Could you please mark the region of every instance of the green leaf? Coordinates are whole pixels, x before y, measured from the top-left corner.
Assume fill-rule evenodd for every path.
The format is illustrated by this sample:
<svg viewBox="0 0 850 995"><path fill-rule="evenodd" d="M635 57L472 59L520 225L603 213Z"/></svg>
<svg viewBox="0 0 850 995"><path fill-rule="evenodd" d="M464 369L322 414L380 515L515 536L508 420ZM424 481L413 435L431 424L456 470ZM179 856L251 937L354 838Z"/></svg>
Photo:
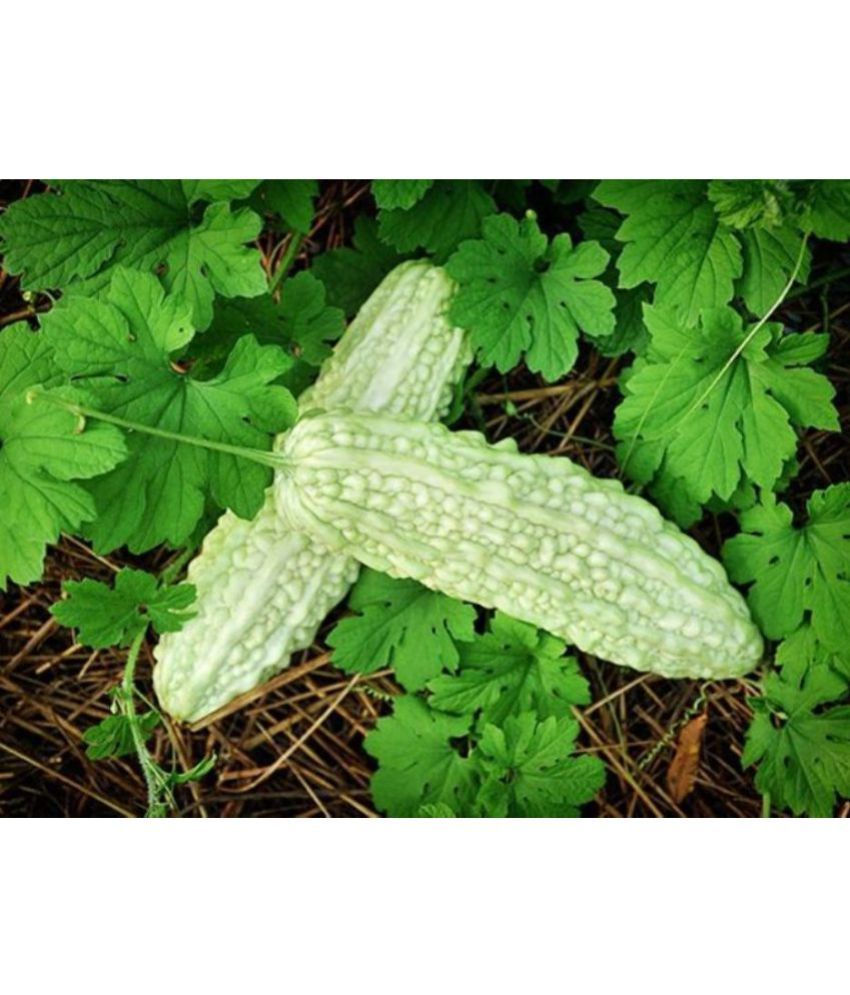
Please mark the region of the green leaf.
<svg viewBox="0 0 850 995"><path fill-rule="evenodd" d="M822 180L814 182L806 221L812 232L819 237L836 241L847 241L850 237L850 180Z"/></svg>
<svg viewBox="0 0 850 995"><path fill-rule="evenodd" d="M584 329L601 336L614 331L614 294L595 277L605 271L609 256L597 242L584 242L574 247L568 234L558 235L549 243L531 214L518 223L511 215L500 214L483 221L483 238L464 242L445 265L460 286L451 306L452 319L469 331L482 363L495 365L503 373L515 367L525 352L527 366L553 382L573 367L576 357L579 331Z"/></svg>
<svg viewBox="0 0 850 995"><path fill-rule="evenodd" d="M589 687L573 657L564 656L565 644L557 638L497 611L491 621L488 632L459 647L460 665L457 675L440 675L427 685L432 692L429 704L433 708L454 713L475 715L479 723L501 726L507 717L531 710L540 718L570 716L572 705L587 705L590 701Z"/></svg>
<svg viewBox="0 0 850 995"><path fill-rule="evenodd" d="M573 817L579 815L579 807L592 799L605 782L605 769L599 758L588 756L575 757L573 753L579 726L575 720L551 716L541 722L533 712L525 712L518 716L506 718L503 728L493 725L486 726L477 749L484 779L475 802L480 813L492 817Z"/></svg>
<svg viewBox="0 0 850 995"><path fill-rule="evenodd" d="M592 341L601 355L608 357L619 356L629 352L641 355L646 349L649 339L643 316L643 305L649 303L651 295L647 288L642 286L631 290L615 290L616 305L614 313L615 323L613 333L598 335L585 330L584 335Z"/></svg>
<svg viewBox="0 0 850 995"><path fill-rule="evenodd" d="M127 450L120 431L100 423L83 427L75 416L44 398L29 399L26 394L31 387L54 387L62 378L46 336L31 332L25 324L15 324L0 333L0 524L0 590L6 590L7 578L24 585L40 577L46 545L57 541L61 531L73 532L97 514L91 496L78 482L109 472L126 457Z"/></svg>
<svg viewBox="0 0 850 995"><path fill-rule="evenodd" d="M282 328L287 339L296 344L300 356L305 362L318 367L332 351L329 345L341 336L345 329L345 316L342 309L327 305L325 286L311 272L302 272L282 283L280 309Z"/></svg>
<svg viewBox="0 0 850 995"><path fill-rule="evenodd" d="M396 700L393 715L379 719L375 728L364 740L365 750L378 761L379 767L372 780L372 793L376 806L390 816L403 817L416 816L423 805L447 805L453 812L462 812L470 807L474 773L474 765L454 747L453 740L468 735L470 724L469 717L454 717L431 711L421 699L408 695Z"/></svg>
<svg viewBox="0 0 850 995"><path fill-rule="evenodd" d="M479 236L482 220L496 210L495 202L478 181L452 180L435 182L418 202L406 211L400 208L380 211L378 220L380 238L400 252L411 252L417 249L425 249L434 256L437 262L444 261L462 240Z"/></svg>
<svg viewBox="0 0 850 995"><path fill-rule="evenodd" d="M252 204L257 210L278 215L287 227L302 235L307 235L311 230L315 209L315 201L319 192L319 185L317 180L265 180L255 192Z"/></svg>
<svg viewBox="0 0 850 995"><path fill-rule="evenodd" d="M625 244L617 263L621 288L633 288L644 282L655 283L654 304L680 309L686 326L695 326L702 310L727 304L733 297L735 280L741 275L742 265L740 245L731 230L721 223L706 195L706 184L699 181L603 181L594 192L594 199L627 215L617 233L617 239Z"/></svg>
<svg viewBox="0 0 850 995"><path fill-rule="evenodd" d="M45 316L44 333L64 371L85 387L98 409L130 421L192 437L246 447L269 449L273 434L292 425L297 414L296 403L287 389L270 385L291 363L277 346L260 346L251 335L238 340L219 375L203 381L184 371L176 361L193 336L188 310L179 298L165 295L155 277L121 268L114 275L106 301L75 297L64 301ZM128 435L129 458L123 465L89 485L99 513L89 532L99 550L108 551L125 544L135 553L165 542L178 546L189 536L203 512L206 497L248 519L260 508L272 470L246 459L136 432Z"/></svg>
<svg viewBox="0 0 850 995"><path fill-rule="evenodd" d="M418 818L455 818L456 814L450 807L444 803L435 803L421 806L416 814Z"/></svg>
<svg viewBox="0 0 850 995"><path fill-rule="evenodd" d="M401 209L408 210L421 200L433 184L434 180L412 180L372 180L372 192L378 207L383 210Z"/></svg>
<svg viewBox="0 0 850 995"><path fill-rule="evenodd" d="M85 730L82 737L83 741L86 745L86 756L94 761L125 756L135 754L135 748L130 721L123 713L109 716L96 725ZM142 735L146 740L160 723L160 716L154 710L137 716L137 722Z"/></svg>
<svg viewBox="0 0 850 995"><path fill-rule="evenodd" d="M456 643L474 639L475 610L470 606L428 589L413 580L397 580L372 570L365 570L349 596L349 607L360 614L339 621L326 640L333 649L333 662L347 673L370 673L388 666L394 667L398 680L411 692L423 688L428 680L445 669L455 670L459 657Z"/></svg>
<svg viewBox="0 0 850 995"><path fill-rule="evenodd" d="M771 673L766 676L763 687L764 696L753 701L753 719L747 734L742 760L743 768L758 764L755 783L761 793L769 793L772 804L780 808L789 808L796 816L805 813L815 817L832 816L837 796L850 797L850 706L822 707L845 696L848 682L823 662L809 660L806 653L794 653L785 649L781 673Z"/></svg>
<svg viewBox="0 0 850 995"><path fill-rule="evenodd" d="M77 629L80 642L90 647L128 646L138 634L150 624L160 633L179 631L195 613L187 610L194 601L196 592L193 585L160 586L158 579L147 572L130 568L122 568L116 576L113 587L91 579L64 582L63 590L67 597L51 606L51 613L64 626Z"/></svg>
<svg viewBox="0 0 850 995"><path fill-rule="evenodd" d="M738 290L750 311L758 317L765 315L777 302L793 271L800 254L802 236L792 228L755 228L740 233L743 252L743 274L738 284ZM797 277L800 282L807 280L810 261L810 254L807 248Z"/></svg>
<svg viewBox="0 0 850 995"><path fill-rule="evenodd" d="M343 309L347 317L352 317L388 272L407 257L379 240L377 232L377 221L362 214L355 219L352 246L334 249L317 256L310 269L326 286L328 304Z"/></svg>
<svg viewBox="0 0 850 995"><path fill-rule="evenodd" d="M748 593L748 602L765 636L775 639L790 635L808 618L818 640L835 652L844 653L850 644L850 484L839 484L815 492L807 502L808 522L800 527L794 527L792 510L769 494L763 494L761 503L741 515L741 533L726 542L723 548L723 558L732 579L741 584L753 584Z"/></svg>
<svg viewBox="0 0 850 995"><path fill-rule="evenodd" d="M646 305L643 316L650 335L649 348L620 383L625 395L615 414L614 433L622 443L618 453L629 475L646 482L659 468L666 477L682 481L689 500L706 504L713 495L728 500L743 481L751 481L766 489L773 488L787 462L796 452L797 438L794 427L839 428L833 401L834 389L825 377L801 365L801 336L783 335L781 325L765 324L727 368L727 364L749 333L738 314L729 308L705 311L698 329L685 328L673 310Z"/></svg>
<svg viewBox="0 0 850 995"><path fill-rule="evenodd" d="M708 184L707 195L722 222L728 226L741 229L756 228L764 230L779 228L791 214L793 197L785 181L769 180L713 180Z"/></svg>
<svg viewBox="0 0 850 995"><path fill-rule="evenodd" d="M616 234L623 220L618 213L612 210L591 202L579 216L577 220L585 239L595 240L600 242L606 250L613 254L617 249Z"/></svg>
<svg viewBox="0 0 850 995"><path fill-rule="evenodd" d="M260 233L261 219L249 209L231 210L226 200L232 195L244 196L257 181L108 180L63 182L60 193L45 193L12 203L0 220L0 232L7 270L22 274L22 287L31 290L61 289L88 294L107 289L114 267L121 266L157 274L168 292L179 294L189 305L195 328L205 329L211 321L213 296L250 296L263 293L267 285L257 249L247 247Z"/></svg>
<svg viewBox="0 0 850 995"><path fill-rule="evenodd" d="M182 772L174 770L168 773L165 779L163 787L165 791L169 791L173 787L200 780L213 770L217 760L216 754L211 754L204 758L187 771Z"/></svg>
<svg viewBox="0 0 850 995"><path fill-rule="evenodd" d="M341 309L327 305L325 286L312 272L304 271L286 280L281 284L279 304L268 294L253 298L222 299L217 301L212 326L192 346L192 354L212 362L222 359L243 335L252 334L261 344L278 345L315 368L331 353L330 343L338 339L345 329L345 315ZM295 366L294 358L289 365Z"/></svg>
<svg viewBox="0 0 850 995"><path fill-rule="evenodd" d="M778 667L795 666L801 663L808 669L823 666L831 668L843 677L845 681L850 681L850 644L837 649L828 647L819 640L811 624L805 623L790 635L786 637L778 647L776 652L775 661Z"/></svg>

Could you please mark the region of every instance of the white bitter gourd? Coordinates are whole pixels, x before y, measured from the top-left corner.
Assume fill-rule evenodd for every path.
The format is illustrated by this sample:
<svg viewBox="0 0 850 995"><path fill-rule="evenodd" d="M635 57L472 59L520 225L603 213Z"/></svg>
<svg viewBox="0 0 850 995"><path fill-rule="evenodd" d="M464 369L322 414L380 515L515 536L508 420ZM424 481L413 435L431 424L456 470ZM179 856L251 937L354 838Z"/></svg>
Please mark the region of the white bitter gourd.
<svg viewBox="0 0 850 995"><path fill-rule="evenodd" d="M326 615L344 597L360 570L356 561L343 554L331 553L309 537L290 528L278 516L271 488L258 515L248 522L227 511L206 538L200 553L190 564L187 579L197 587L196 616L177 633L164 635L155 649L154 684L160 704L173 717L196 722L285 667L292 653L309 646ZM298 400L302 413L313 407L341 407L392 412L418 419L431 419L445 412L452 399L453 389L472 357L462 331L450 325L446 315L454 284L443 270L423 261L402 263L382 281L347 329L313 385Z"/></svg>
<svg viewBox="0 0 850 995"><path fill-rule="evenodd" d="M479 433L452 433L444 426L358 413L330 412L303 419L290 433L282 450L290 465L277 476L276 493L282 516L326 545L396 577L409 577L448 595L498 609L547 630L606 660L670 677L727 678L743 675L758 664L763 642L741 595L730 585L722 566L642 498L626 494L619 481L598 479L566 458L521 454L510 440L492 447Z"/></svg>

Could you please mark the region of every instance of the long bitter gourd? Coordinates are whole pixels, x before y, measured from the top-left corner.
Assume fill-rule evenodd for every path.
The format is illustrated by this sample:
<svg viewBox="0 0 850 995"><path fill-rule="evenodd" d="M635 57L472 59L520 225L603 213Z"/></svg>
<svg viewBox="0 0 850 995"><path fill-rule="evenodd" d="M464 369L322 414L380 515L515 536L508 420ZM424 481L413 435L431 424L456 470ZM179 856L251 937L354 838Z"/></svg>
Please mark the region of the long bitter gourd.
<svg viewBox="0 0 850 995"><path fill-rule="evenodd" d="M328 551L307 535L291 529L279 517L271 488L262 509L251 522L227 512L205 539L201 552L188 567L188 580L197 587L196 615L180 632L164 635L155 649L154 686L162 707L174 717L194 722L258 685L287 665L291 654L309 646L326 615L345 595L357 575L359 564L347 555ZM446 272L426 262L403 263L390 273L366 302L323 367L316 383L299 398L299 409L343 407L385 411L427 421L447 409L455 386L472 357L462 331L452 326L446 316L454 285Z"/></svg>
<svg viewBox="0 0 850 995"><path fill-rule="evenodd" d="M626 494L619 482L596 478L566 458L519 454L512 442L492 446L479 433L451 433L445 426L357 413L329 412L305 418L291 431L281 452L289 462L275 484L279 509L293 529L309 531L318 542L393 576L414 578L429 588L508 613L542 628L603 659L671 677L726 678L743 675L759 663L763 644L742 597L729 583L722 566L642 498Z"/></svg>

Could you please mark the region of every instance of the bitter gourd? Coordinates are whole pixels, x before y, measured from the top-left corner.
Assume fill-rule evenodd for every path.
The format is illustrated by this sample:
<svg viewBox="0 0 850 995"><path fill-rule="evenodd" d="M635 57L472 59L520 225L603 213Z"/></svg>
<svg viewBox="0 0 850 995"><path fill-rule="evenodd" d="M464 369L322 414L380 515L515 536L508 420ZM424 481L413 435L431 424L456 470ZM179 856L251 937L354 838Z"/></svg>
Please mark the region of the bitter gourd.
<svg viewBox="0 0 850 995"><path fill-rule="evenodd" d="M287 665L291 654L309 646L326 615L345 595L358 574L359 564L347 555L329 552L313 539L288 527L279 517L271 489L258 515L250 522L226 512L206 538L201 551L188 568L188 581L197 587L196 615L180 632L164 635L155 649L154 685L160 704L171 716L195 722L262 682ZM455 286L444 270L422 261L402 263L385 278L358 313L324 365L317 380L299 399L299 409L344 407L386 411L420 419L432 419L449 407L454 387L472 356L462 331L449 323L446 312Z"/></svg>
<svg viewBox="0 0 850 995"><path fill-rule="evenodd" d="M741 595L730 585L722 567L643 498L627 494L618 481L598 479L565 457L521 455L512 442L492 446L478 433L448 431L447 427L372 414L329 412L304 418L290 433L281 452L290 464L278 477L276 492L279 509L293 529L303 529L330 548L395 577L408 577L451 596L501 610L544 629L603 659L671 677L728 678L749 672L760 660L763 643Z"/></svg>

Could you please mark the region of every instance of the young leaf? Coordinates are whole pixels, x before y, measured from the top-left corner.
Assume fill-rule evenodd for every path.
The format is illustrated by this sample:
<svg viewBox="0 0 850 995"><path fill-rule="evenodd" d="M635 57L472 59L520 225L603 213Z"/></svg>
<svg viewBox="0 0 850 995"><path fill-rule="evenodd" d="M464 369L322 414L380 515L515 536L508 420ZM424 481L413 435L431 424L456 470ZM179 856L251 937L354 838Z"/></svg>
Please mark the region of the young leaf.
<svg viewBox="0 0 850 995"><path fill-rule="evenodd" d="M349 597L349 607L361 614L340 620L327 638L327 642L333 649L333 662L344 671L369 673L393 665L399 680L407 690L414 691L423 688L428 680L445 669L455 670L458 660L458 643L474 639L475 611L472 607L425 588L413 580L395 580L373 570L365 570Z"/></svg>
<svg viewBox="0 0 850 995"><path fill-rule="evenodd" d="M139 633L150 624L160 633L178 631L195 613L187 610L195 598L195 587L189 584L161 587L156 577L146 572L124 567L117 575L113 587L91 579L64 582L63 589L67 597L51 606L51 613L64 626L77 629L80 642L90 647L128 646Z"/></svg>
<svg viewBox="0 0 850 995"><path fill-rule="evenodd" d="M728 500L743 481L749 480L768 490L773 488L787 460L794 456L798 439L793 427L839 428L833 401L834 389L826 378L803 365L824 351L829 341L825 335L782 335L781 325L765 324L727 368L727 364L749 333L738 314L729 308L705 311L698 329L685 328L673 310L646 305L643 316L651 337L648 349L622 381L625 396L616 413L613 432L622 442L619 453L628 474L645 482L660 468L668 479L681 480L689 498L705 505L713 494Z"/></svg>
<svg viewBox="0 0 850 995"><path fill-rule="evenodd" d="M805 221L815 236L831 240L842 241L850 240L850 180L835 180L814 181L809 208Z"/></svg>
<svg viewBox="0 0 850 995"><path fill-rule="evenodd" d="M383 210L401 209L408 210L421 200L433 184L434 180L373 180L372 185L372 192L378 207Z"/></svg>
<svg viewBox="0 0 850 995"><path fill-rule="evenodd" d="M427 684L432 693L429 703L433 708L458 714L478 715L478 724L502 726L507 717L531 710L540 718L570 716L572 705L587 705L590 701L589 685L580 673L575 658L564 656L565 644L557 638L497 611L487 633L459 646L460 664L457 674L439 676Z"/></svg>
<svg viewBox="0 0 850 995"><path fill-rule="evenodd" d="M723 548L723 558L733 581L752 585L748 593L748 601L755 617L765 635L773 639L791 635L808 616L814 634L825 646L839 653L845 653L850 645L850 484L844 483L814 492L807 504L808 522L800 528L793 526L793 511L770 494L763 494L761 503L741 514L742 533L727 541Z"/></svg>
<svg viewBox="0 0 850 995"><path fill-rule="evenodd" d="M25 324L15 324L0 333L0 524L0 590L5 590L7 578L24 585L40 577L46 544L57 541L61 530L74 531L95 517L95 505L89 493L75 481L87 480L110 471L125 458L127 450L120 432L111 426L96 423L82 428L77 417L42 398L27 398L29 387L51 387L61 380L61 370L57 366L49 343L43 334L34 334Z"/></svg>
<svg viewBox="0 0 850 995"><path fill-rule="evenodd" d="M450 807L444 803L438 803L434 804L421 805L416 814L418 818L455 818L456 814Z"/></svg>
<svg viewBox="0 0 850 995"><path fill-rule="evenodd" d="M352 246L334 249L317 256L310 269L325 285L328 303L343 310L347 317L352 317L388 272L408 256L397 252L378 238L376 220L360 214L355 220Z"/></svg>
<svg viewBox="0 0 850 995"><path fill-rule="evenodd" d="M77 297L64 301L44 318L44 333L54 348L58 365L90 394L98 409L130 421L192 437L267 450L273 434L291 425L298 411L290 392L271 383L291 365L287 356L275 346L260 346L251 335L238 340L220 373L208 380L196 379L175 361L193 335L189 313L182 301L166 294L153 276L119 268L114 275L106 302ZM272 470L246 459L136 432L128 436L129 458L122 466L91 484L99 515L88 531L100 551L108 551L125 544L136 553L164 542L179 546L189 535L203 512L205 495L247 519L258 511Z"/></svg>
<svg viewBox="0 0 850 995"><path fill-rule="evenodd" d="M391 816L416 816L423 805L445 804L454 812L466 811L470 805L474 773L474 765L458 752L451 741L468 734L470 726L470 717L454 717L431 711L422 699L408 695L396 700L393 714L378 720L375 729L364 739L364 747L369 754L378 760L379 767L372 780L372 793L376 806Z"/></svg>
<svg viewBox="0 0 850 995"><path fill-rule="evenodd" d="M721 221L728 226L741 229L754 228L765 230L778 228L786 221L793 207L793 196L785 181L769 180L713 180L708 183L707 195Z"/></svg>
<svg viewBox="0 0 850 995"><path fill-rule="evenodd" d="M109 716L96 725L85 730L82 737L83 741L86 745L86 756L93 761L120 757L135 754L135 747L130 719L122 713ZM160 716L154 710L137 716L137 721L142 737L146 740L160 723Z"/></svg>
<svg viewBox="0 0 850 995"><path fill-rule="evenodd" d="M90 294L106 288L116 265L158 274L168 292L179 294L191 309L194 328L205 329L211 321L214 293L229 297L258 295L267 288L258 250L246 246L258 236L262 220L249 209L231 210L227 201L232 195L246 196L258 181L111 180L63 182L60 193L40 194L12 203L0 220L0 238L9 272L22 274L22 287L31 290L61 288Z"/></svg>
<svg viewBox="0 0 850 995"><path fill-rule="evenodd" d="M408 209L380 210L378 219L380 238L401 252L409 252L419 249L425 249L434 256L437 262L444 261L462 240L479 236L482 220L496 210L495 202L478 181L453 180L435 182L419 201Z"/></svg>
<svg viewBox="0 0 850 995"><path fill-rule="evenodd" d="M574 757L573 753L579 726L575 720L551 716L541 722L533 712L525 712L518 716L506 718L503 728L493 725L486 726L477 749L478 761L482 769L483 781L475 803L480 814L492 817L571 817L579 815L579 807L593 798L605 782L605 767L598 758L589 756Z"/></svg>
<svg viewBox="0 0 850 995"><path fill-rule="evenodd" d="M468 330L483 363L494 364L503 373L516 366L525 352L527 366L553 382L571 368L577 356L577 342L580 329L604 336L614 331L614 293L603 284L591 278L604 273L609 257L597 242L584 242L574 247L568 234L557 235L550 244L531 214L518 223L511 215L499 214L483 221L483 238L463 242L445 266L460 286L450 309L453 320Z"/></svg>
<svg viewBox="0 0 850 995"><path fill-rule="evenodd" d="M733 297L735 280L742 274L741 249L733 232L721 223L706 195L706 184L700 181L603 181L593 193L596 200L627 215L617 233L617 239L625 244L617 263L621 288L633 288L644 282L655 283L654 303L680 309L686 326L696 325L701 310L726 305Z"/></svg>

